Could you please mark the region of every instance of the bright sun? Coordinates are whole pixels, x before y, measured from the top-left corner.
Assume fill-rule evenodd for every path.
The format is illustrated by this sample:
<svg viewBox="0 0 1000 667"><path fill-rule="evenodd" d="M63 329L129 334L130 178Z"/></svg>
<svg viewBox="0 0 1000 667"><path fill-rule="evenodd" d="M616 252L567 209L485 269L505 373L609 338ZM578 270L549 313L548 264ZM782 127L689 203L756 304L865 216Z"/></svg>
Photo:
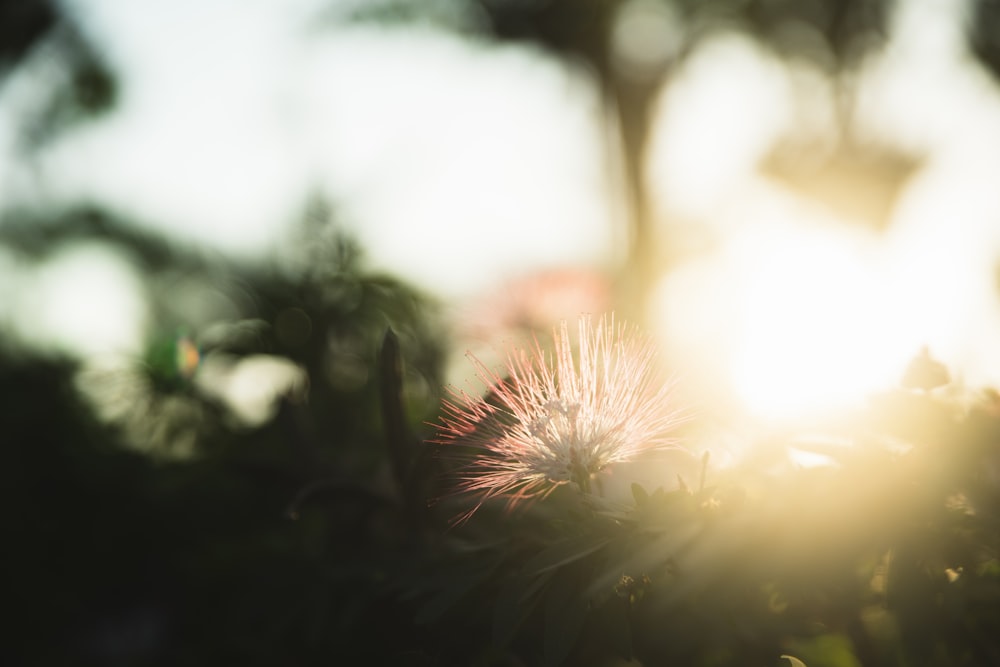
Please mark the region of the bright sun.
<svg viewBox="0 0 1000 667"><path fill-rule="evenodd" d="M859 136L874 131L881 139L865 149L872 153L854 167L846 187L835 178L818 189L803 188L816 162L836 164L834 144L844 138L830 110L832 87L820 74L781 62L741 37L721 36L701 47L679 75L661 105L650 156L651 183L674 246L651 305L674 371L683 375L695 400L740 409L766 422L806 420L863 404L872 394L897 386L909 361L926 345L933 357L947 365L956 383L970 387L1000 384L1000 320L996 276L1000 238L995 209L995 174L1000 162L983 137L1000 137L1000 98L992 86L984 86L961 57L943 54L940 84L951 92L929 96L924 67L888 52L878 66L859 73L860 89L872 98L857 110ZM788 137L808 139L800 156L804 171L768 169L769 159ZM885 188L866 171L880 153L921 156L909 172L887 161ZM865 201L872 191L887 195L887 211L868 215L835 203ZM921 20L919 28L948 30L944 23ZM969 110L993 109L988 119Z"/></svg>
<svg viewBox="0 0 1000 667"><path fill-rule="evenodd" d="M660 316L669 343L695 376L706 370L755 417L775 421L815 417L860 405L872 394L896 385L907 363L923 344L935 345L934 332L925 326L928 306L906 298L908 264L900 262L885 241L845 225L803 216L771 216L766 221L754 220L728 235L717 250L679 267L664 279L659 295Z"/></svg>
<svg viewBox="0 0 1000 667"><path fill-rule="evenodd" d="M848 235L820 229L800 229L736 240L728 253L741 279L735 287L735 325L730 346L730 380L738 396L752 413L770 419L810 414L853 405L872 392L893 385L911 351L905 341L912 334L902 313L895 312L891 292L876 255Z"/></svg>

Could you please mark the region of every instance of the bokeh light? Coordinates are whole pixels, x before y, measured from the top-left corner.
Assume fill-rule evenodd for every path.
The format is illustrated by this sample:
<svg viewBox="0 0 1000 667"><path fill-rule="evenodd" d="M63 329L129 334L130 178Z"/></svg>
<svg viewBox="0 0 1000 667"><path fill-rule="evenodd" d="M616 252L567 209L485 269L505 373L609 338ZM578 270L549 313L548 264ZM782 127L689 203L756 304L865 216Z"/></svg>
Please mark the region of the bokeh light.
<svg viewBox="0 0 1000 667"><path fill-rule="evenodd" d="M29 283L20 290L11 316L13 329L21 339L85 357L104 354L119 354L135 352L144 334L148 311L144 296L144 289L134 267L124 258L100 244L85 244L60 251L33 270L26 279Z"/></svg>

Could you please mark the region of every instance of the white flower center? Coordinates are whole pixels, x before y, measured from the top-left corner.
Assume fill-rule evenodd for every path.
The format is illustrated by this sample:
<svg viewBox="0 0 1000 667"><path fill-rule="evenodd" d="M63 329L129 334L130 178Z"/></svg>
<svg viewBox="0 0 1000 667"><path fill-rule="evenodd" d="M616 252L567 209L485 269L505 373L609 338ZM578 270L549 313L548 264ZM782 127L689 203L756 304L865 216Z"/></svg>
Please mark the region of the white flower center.
<svg viewBox="0 0 1000 667"><path fill-rule="evenodd" d="M579 403L567 403L563 401L551 400L544 405L544 413L527 426L530 433L545 444L551 444L557 440L564 440L567 436L574 437L577 429L577 418L581 407Z"/></svg>
<svg viewBox="0 0 1000 667"><path fill-rule="evenodd" d="M539 450L546 461L547 476L554 481L575 481L583 486L589 487L589 480L592 473L596 472L600 465L594 458L595 453L589 443L582 441L578 418L582 405L559 400L551 400L544 405L544 412L528 425L528 430L540 445Z"/></svg>

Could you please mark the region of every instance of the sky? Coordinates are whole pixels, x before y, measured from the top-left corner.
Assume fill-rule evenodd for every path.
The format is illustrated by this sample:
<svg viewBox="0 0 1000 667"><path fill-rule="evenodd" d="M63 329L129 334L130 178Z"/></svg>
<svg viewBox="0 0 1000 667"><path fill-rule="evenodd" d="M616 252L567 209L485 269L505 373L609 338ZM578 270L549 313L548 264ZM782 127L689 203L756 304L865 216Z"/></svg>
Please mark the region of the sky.
<svg viewBox="0 0 1000 667"><path fill-rule="evenodd" d="M601 257L609 241L598 98L581 75L525 49L489 47L428 27L390 30L370 26L318 25L318 2L308 0L237 2L222 0L136 3L125 0L66 0L65 5L122 80L120 101L110 114L60 141L41 157L41 171L47 175L43 196L65 202L94 197L156 228L241 255L258 256L279 242L311 193L318 191L331 195L343 223L356 233L375 266L387 268L437 292L468 294L492 282L499 273L540 263L592 261Z"/></svg>

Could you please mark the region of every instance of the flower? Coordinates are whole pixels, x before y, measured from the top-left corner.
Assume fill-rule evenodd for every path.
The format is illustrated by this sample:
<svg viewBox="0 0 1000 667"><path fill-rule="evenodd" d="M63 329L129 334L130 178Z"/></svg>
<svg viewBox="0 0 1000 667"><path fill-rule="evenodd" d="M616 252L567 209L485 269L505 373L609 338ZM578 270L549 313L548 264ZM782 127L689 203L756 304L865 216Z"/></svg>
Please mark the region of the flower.
<svg viewBox="0 0 1000 667"><path fill-rule="evenodd" d="M435 442L442 446L461 445L472 448L476 455L461 471L457 490L478 495L478 503L463 518L469 518L488 498L506 497L509 509L526 499L547 495L557 486L571 482L589 494L591 478L611 464L627 461L647 452L676 447L666 433L686 417L670 404L671 383L655 385L653 344L611 318L601 318L595 325L588 316L580 319L576 355L565 321L554 333L554 353L548 355L536 339L532 349L509 349L503 377L469 353L479 379L490 389L484 398L451 388L451 399L444 401L444 412Z"/></svg>

